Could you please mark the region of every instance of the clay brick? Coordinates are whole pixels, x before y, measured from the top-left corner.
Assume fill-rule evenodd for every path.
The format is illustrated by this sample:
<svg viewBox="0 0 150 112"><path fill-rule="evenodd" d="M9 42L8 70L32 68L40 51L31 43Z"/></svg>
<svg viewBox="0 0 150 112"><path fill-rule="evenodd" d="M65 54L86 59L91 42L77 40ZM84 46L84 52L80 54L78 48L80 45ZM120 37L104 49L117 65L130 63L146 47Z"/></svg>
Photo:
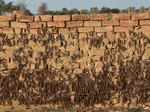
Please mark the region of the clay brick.
<svg viewBox="0 0 150 112"><path fill-rule="evenodd" d="M65 27L65 23L62 21L56 21L58 22L55 21L53 22L47 22L48 27Z"/></svg>
<svg viewBox="0 0 150 112"><path fill-rule="evenodd" d="M0 16L0 22L8 21L12 21L16 18L13 16Z"/></svg>
<svg viewBox="0 0 150 112"><path fill-rule="evenodd" d="M0 22L0 27L9 27L9 22Z"/></svg>
<svg viewBox="0 0 150 112"><path fill-rule="evenodd" d="M78 27L78 32L83 32L81 33L90 32L94 31L94 28L93 27L80 27L79 29Z"/></svg>
<svg viewBox="0 0 150 112"><path fill-rule="evenodd" d="M89 15L83 14L79 15L75 14L77 15L72 15L72 20L76 20L80 21L85 20L103 20L107 19L107 15L105 14L97 14Z"/></svg>
<svg viewBox="0 0 150 112"><path fill-rule="evenodd" d="M107 20L109 16L108 14L97 14L93 15L90 15L90 20Z"/></svg>
<svg viewBox="0 0 150 112"><path fill-rule="evenodd" d="M88 27L92 26L91 27L93 26L98 27L96 26L101 26L101 21L85 21L84 24L84 26L90 26Z"/></svg>
<svg viewBox="0 0 150 112"><path fill-rule="evenodd" d="M70 32L69 29L65 28L60 28L59 31L59 33L69 33Z"/></svg>
<svg viewBox="0 0 150 112"><path fill-rule="evenodd" d="M46 23L44 22L31 22L33 23L29 23L31 29L32 28L39 28L46 27Z"/></svg>
<svg viewBox="0 0 150 112"><path fill-rule="evenodd" d="M14 32L13 28L3 28L0 30L1 34L2 32L8 34L13 34Z"/></svg>
<svg viewBox="0 0 150 112"><path fill-rule="evenodd" d="M28 28L28 24L24 23L15 22L11 22L11 27L16 28Z"/></svg>
<svg viewBox="0 0 150 112"><path fill-rule="evenodd" d="M130 27L121 27L117 26L119 27L114 27L114 32L128 32L130 29Z"/></svg>
<svg viewBox="0 0 150 112"><path fill-rule="evenodd" d="M137 20L144 19L142 20L146 19L150 19L150 13L148 12L145 13L133 14L132 17L133 20Z"/></svg>
<svg viewBox="0 0 150 112"><path fill-rule="evenodd" d="M90 16L88 15L82 14L80 15L72 15L72 20L76 20L80 21L85 20L90 20Z"/></svg>
<svg viewBox="0 0 150 112"><path fill-rule="evenodd" d="M52 21L52 16L50 15L42 15L40 16L36 16L34 17L34 21L38 22L41 21L45 22L46 21Z"/></svg>
<svg viewBox="0 0 150 112"><path fill-rule="evenodd" d="M69 21L71 22L67 22L66 25L68 27L82 27L83 25L83 21Z"/></svg>
<svg viewBox="0 0 150 112"><path fill-rule="evenodd" d="M150 26L143 26L139 29L143 32L150 32Z"/></svg>
<svg viewBox="0 0 150 112"><path fill-rule="evenodd" d="M112 26L108 26L106 27L95 27L95 32L112 32L113 31L113 27Z"/></svg>
<svg viewBox="0 0 150 112"><path fill-rule="evenodd" d="M150 25L150 20L140 20L140 25L145 26L146 26Z"/></svg>
<svg viewBox="0 0 150 112"><path fill-rule="evenodd" d="M53 16L53 20L56 21L70 21L71 20L71 16L69 15L55 15L57 16Z"/></svg>
<svg viewBox="0 0 150 112"><path fill-rule="evenodd" d="M126 27L131 26L138 26L138 21L136 20L131 20L133 21L129 20L121 20L120 22L120 26Z"/></svg>
<svg viewBox="0 0 150 112"><path fill-rule="evenodd" d="M131 15L129 14L113 14L112 17L112 19L117 20L130 20L131 19Z"/></svg>
<svg viewBox="0 0 150 112"><path fill-rule="evenodd" d="M102 25L105 26L110 26L115 25L115 26L119 25L119 21L117 20L104 20L103 22L102 20Z"/></svg>
<svg viewBox="0 0 150 112"><path fill-rule="evenodd" d="M22 17L18 17L17 20L17 21L22 22L33 22L34 18L33 16L20 16Z"/></svg>

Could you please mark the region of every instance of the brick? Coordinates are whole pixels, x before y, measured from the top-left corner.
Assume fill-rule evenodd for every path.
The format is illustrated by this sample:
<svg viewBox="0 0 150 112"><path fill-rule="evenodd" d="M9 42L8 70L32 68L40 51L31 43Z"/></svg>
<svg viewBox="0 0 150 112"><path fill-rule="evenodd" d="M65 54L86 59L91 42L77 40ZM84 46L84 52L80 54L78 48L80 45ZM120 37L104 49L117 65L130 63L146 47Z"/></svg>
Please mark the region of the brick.
<svg viewBox="0 0 150 112"><path fill-rule="evenodd" d="M34 21L38 22L41 21L46 22L44 21L48 22L46 21L52 21L52 16L50 15L42 15L40 16L36 16L34 17Z"/></svg>
<svg viewBox="0 0 150 112"><path fill-rule="evenodd" d="M150 25L150 20L140 20L140 25L145 26L146 26Z"/></svg>
<svg viewBox="0 0 150 112"><path fill-rule="evenodd" d="M57 21L55 21L53 22L47 22L48 27L65 27L65 23L62 21L57 22L59 21L55 22Z"/></svg>
<svg viewBox="0 0 150 112"><path fill-rule="evenodd" d="M90 15L90 20L107 20L109 16L108 14L97 14L93 15Z"/></svg>
<svg viewBox="0 0 150 112"><path fill-rule="evenodd" d="M138 21L134 20L130 21L132 20L121 20L120 22L120 26L126 27L131 26L138 26Z"/></svg>
<svg viewBox="0 0 150 112"><path fill-rule="evenodd" d="M107 19L107 15L105 14L97 14L89 15L83 14L79 15L75 14L77 15L72 15L72 20L82 21L85 20L102 20Z"/></svg>
<svg viewBox="0 0 150 112"><path fill-rule="evenodd" d="M70 32L69 29L65 28L60 28L59 31L59 33L69 33Z"/></svg>
<svg viewBox="0 0 150 112"><path fill-rule="evenodd" d="M53 16L53 20L56 21L70 21L71 20L71 16L69 15L55 15L57 16Z"/></svg>
<svg viewBox="0 0 150 112"><path fill-rule="evenodd" d="M112 32L113 31L113 27L112 26L108 26L106 27L95 27L95 32Z"/></svg>
<svg viewBox="0 0 150 112"><path fill-rule="evenodd" d="M88 27L92 26L90 27L94 26L96 27L97 26L102 26L101 21L85 21L84 24L84 26L90 26Z"/></svg>
<svg viewBox="0 0 150 112"><path fill-rule="evenodd" d="M31 22L33 23L29 23L31 29L32 28L39 28L46 27L46 22Z"/></svg>
<svg viewBox="0 0 150 112"><path fill-rule="evenodd" d="M17 21L22 22L33 22L34 18L33 16L20 16L22 17L18 17L17 20Z"/></svg>
<svg viewBox="0 0 150 112"><path fill-rule="evenodd" d="M117 20L130 20L131 19L131 15L129 14L113 14L112 17L112 19Z"/></svg>
<svg viewBox="0 0 150 112"><path fill-rule="evenodd" d="M150 13L148 12L144 13L141 13L137 14L137 13L132 15L132 19L135 20L141 20L142 18L142 20L146 19L150 19Z"/></svg>
<svg viewBox="0 0 150 112"><path fill-rule="evenodd" d="M79 29L78 27L78 32L83 32L81 33L90 32L94 31L94 28L93 27L80 27Z"/></svg>
<svg viewBox="0 0 150 112"><path fill-rule="evenodd" d="M11 27L16 28L28 28L28 24L24 23L15 22L11 22Z"/></svg>
<svg viewBox="0 0 150 112"><path fill-rule="evenodd" d="M83 25L83 21L69 21L71 22L67 22L66 25L68 27L82 27Z"/></svg>
<svg viewBox="0 0 150 112"><path fill-rule="evenodd" d="M7 34L10 35L8 34L13 34L14 33L14 29L12 28L4 28L0 29L1 34L2 32Z"/></svg>
<svg viewBox="0 0 150 112"><path fill-rule="evenodd" d="M121 27L117 26L119 27L114 27L114 32L127 32L132 28L128 27Z"/></svg>
<svg viewBox="0 0 150 112"><path fill-rule="evenodd" d="M88 15L83 14L79 15L72 15L72 20L82 21L83 20L90 20L90 16Z"/></svg>
<svg viewBox="0 0 150 112"><path fill-rule="evenodd" d="M0 22L0 27L9 27L9 22Z"/></svg>
<svg viewBox="0 0 150 112"><path fill-rule="evenodd" d="M143 32L150 32L150 26L143 26L139 29Z"/></svg>
<svg viewBox="0 0 150 112"><path fill-rule="evenodd" d="M115 25L115 26L119 25L119 21L117 20L105 20L103 21L102 22L102 26L110 26Z"/></svg>
<svg viewBox="0 0 150 112"><path fill-rule="evenodd" d="M0 22L11 21L15 20L15 17L13 16L0 16Z"/></svg>

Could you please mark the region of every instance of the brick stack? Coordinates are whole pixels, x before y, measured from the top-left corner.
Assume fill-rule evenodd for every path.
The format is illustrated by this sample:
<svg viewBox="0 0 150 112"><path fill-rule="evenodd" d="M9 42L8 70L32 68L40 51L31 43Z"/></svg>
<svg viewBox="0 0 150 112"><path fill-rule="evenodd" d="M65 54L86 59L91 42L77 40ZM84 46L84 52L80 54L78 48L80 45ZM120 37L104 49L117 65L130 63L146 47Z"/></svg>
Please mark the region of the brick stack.
<svg viewBox="0 0 150 112"><path fill-rule="evenodd" d="M109 32L127 32L132 29L138 26L140 26L141 30L146 33L148 33L150 29L150 13L148 12L144 13L140 13L130 14L123 13L117 14L99 14L83 15L85 14L79 15L53 15L55 16L49 15L27 16L28 15L15 16L17 15L7 16L0 16L0 32L2 32L8 34L12 34L15 32L16 34L20 33L22 29L26 29L29 33L33 34L37 34L37 31L43 27L50 29L54 27L58 29L58 32L68 32L73 29L79 32L79 33L96 32L100 33Z"/></svg>

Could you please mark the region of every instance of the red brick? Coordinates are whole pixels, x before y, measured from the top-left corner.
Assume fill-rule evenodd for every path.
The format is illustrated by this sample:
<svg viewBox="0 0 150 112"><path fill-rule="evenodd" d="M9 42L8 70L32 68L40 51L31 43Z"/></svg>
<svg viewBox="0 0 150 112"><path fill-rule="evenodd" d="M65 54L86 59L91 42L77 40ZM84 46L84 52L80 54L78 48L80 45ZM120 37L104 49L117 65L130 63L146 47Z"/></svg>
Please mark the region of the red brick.
<svg viewBox="0 0 150 112"><path fill-rule="evenodd" d="M95 30L94 29L93 27L81 27L77 29L79 30L78 31L83 33L87 32L91 32Z"/></svg>
<svg viewBox="0 0 150 112"><path fill-rule="evenodd" d="M67 22L66 25L68 27L82 27L83 25L83 21L69 21L71 22Z"/></svg>
<svg viewBox="0 0 150 112"><path fill-rule="evenodd" d="M1 34L2 32L8 34L13 34L14 32L13 28L3 28L0 30Z"/></svg>
<svg viewBox="0 0 150 112"><path fill-rule="evenodd" d="M72 15L72 20L78 20L78 21L82 20L80 21L85 20L102 20L107 19L107 15L105 14L97 14L89 15L83 14L79 15L75 14L77 15Z"/></svg>
<svg viewBox="0 0 150 112"><path fill-rule="evenodd" d="M39 16L35 16L34 18L34 21L38 22L41 21L45 21L43 22L48 21L52 21L52 16L50 15L43 15Z"/></svg>
<svg viewBox="0 0 150 112"><path fill-rule="evenodd" d="M104 20L103 22L102 20L102 25L105 26L106 26L119 25L119 21L117 20Z"/></svg>
<svg viewBox="0 0 150 112"><path fill-rule="evenodd" d="M112 32L113 31L113 27L112 26L108 26L106 27L95 27L95 32Z"/></svg>
<svg viewBox="0 0 150 112"><path fill-rule="evenodd" d="M126 27L131 26L138 26L138 21L134 20L130 21L132 20L121 20L120 22L120 26Z"/></svg>
<svg viewBox="0 0 150 112"><path fill-rule="evenodd" d="M150 32L150 26L143 26L139 29L143 32Z"/></svg>
<svg viewBox="0 0 150 112"><path fill-rule="evenodd" d="M13 21L15 19L14 16L0 16L0 22L7 21Z"/></svg>
<svg viewBox="0 0 150 112"><path fill-rule="evenodd" d="M150 13L148 12L144 13L141 13L137 14L137 13L132 15L132 19L135 20L146 19L150 19Z"/></svg>
<svg viewBox="0 0 150 112"><path fill-rule="evenodd" d="M33 16L20 16L22 17L18 17L17 20L17 21L22 22L33 22L34 18Z"/></svg>
<svg viewBox="0 0 150 112"><path fill-rule="evenodd" d="M46 23L44 22L31 22L33 23L29 23L31 29L32 28L41 28L42 26L45 27L46 25Z"/></svg>
<svg viewBox="0 0 150 112"><path fill-rule="evenodd" d="M47 22L48 27L65 27L65 23L62 21L56 21L58 22L55 21L53 22Z"/></svg>
<svg viewBox="0 0 150 112"><path fill-rule="evenodd" d="M53 16L53 20L56 21L70 21L71 20L71 16L69 15L55 15L57 16Z"/></svg>
<svg viewBox="0 0 150 112"><path fill-rule="evenodd" d="M150 25L150 20L140 20L140 25L142 25L146 26Z"/></svg>
<svg viewBox="0 0 150 112"><path fill-rule="evenodd" d="M93 15L90 15L90 20L107 20L109 16L108 14L97 14Z"/></svg>
<svg viewBox="0 0 150 112"><path fill-rule="evenodd" d="M101 21L85 21L84 24L84 26L90 26L88 27L92 26L96 26L94 27L98 26L102 26L101 23Z"/></svg>
<svg viewBox="0 0 150 112"><path fill-rule="evenodd" d="M88 15L82 14L80 15L72 15L72 20L76 20L80 21L85 20L90 20L90 16Z"/></svg>
<svg viewBox="0 0 150 112"><path fill-rule="evenodd" d="M121 27L117 26L119 27L114 27L114 32L127 32L132 29L129 27Z"/></svg>
<svg viewBox="0 0 150 112"><path fill-rule="evenodd" d="M130 20L131 19L131 15L129 14L113 14L112 17L112 19L117 20L115 19L120 20Z"/></svg>
<svg viewBox="0 0 150 112"><path fill-rule="evenodd" d="M0 27L9 27L9 22L0 22Z"/></svg>
<svg viewBox="0 0 150 112"><path fill-rule="evenodd" d="M69 29L65 28L59 28L59 33L69 33L70 32Z"/></svg>
<svg viewBox="0 0 150 112"><path fill-rule="evenodd" d="M24 23L15 22L11 22L11 27L16 28L28 28L28 24Z"/></svg>

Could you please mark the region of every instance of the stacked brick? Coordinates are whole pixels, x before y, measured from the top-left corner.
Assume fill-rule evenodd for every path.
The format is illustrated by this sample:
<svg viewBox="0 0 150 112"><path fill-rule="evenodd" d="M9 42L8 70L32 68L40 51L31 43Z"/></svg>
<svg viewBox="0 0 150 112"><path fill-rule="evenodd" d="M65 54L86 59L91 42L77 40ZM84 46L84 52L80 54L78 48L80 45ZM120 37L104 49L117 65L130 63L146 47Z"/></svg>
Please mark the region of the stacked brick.
<svg viewBox="0 0 150 112"><path fill-rule="evenodd" d="M150 13L148 12L144 13L132 14L119 13L121 14L103 14L79 15L53 15L55 16L49 15L27 16L26 15L18 16L14 15L10 16L0 16L0 32L2 32L7 34L11 34L15 33L18 34L23 30L24 30L32 34L37 34L38 30L39 30L44 27L48 28L49 29L53 28L57 28L59 32L62 32L62 29L66 31L64 32L68 32L72 29L74 29L80 33L95 32L120 32L127 32L132 29L136 27L140 27L143 32L149 32L150 28Z"/></svg>

